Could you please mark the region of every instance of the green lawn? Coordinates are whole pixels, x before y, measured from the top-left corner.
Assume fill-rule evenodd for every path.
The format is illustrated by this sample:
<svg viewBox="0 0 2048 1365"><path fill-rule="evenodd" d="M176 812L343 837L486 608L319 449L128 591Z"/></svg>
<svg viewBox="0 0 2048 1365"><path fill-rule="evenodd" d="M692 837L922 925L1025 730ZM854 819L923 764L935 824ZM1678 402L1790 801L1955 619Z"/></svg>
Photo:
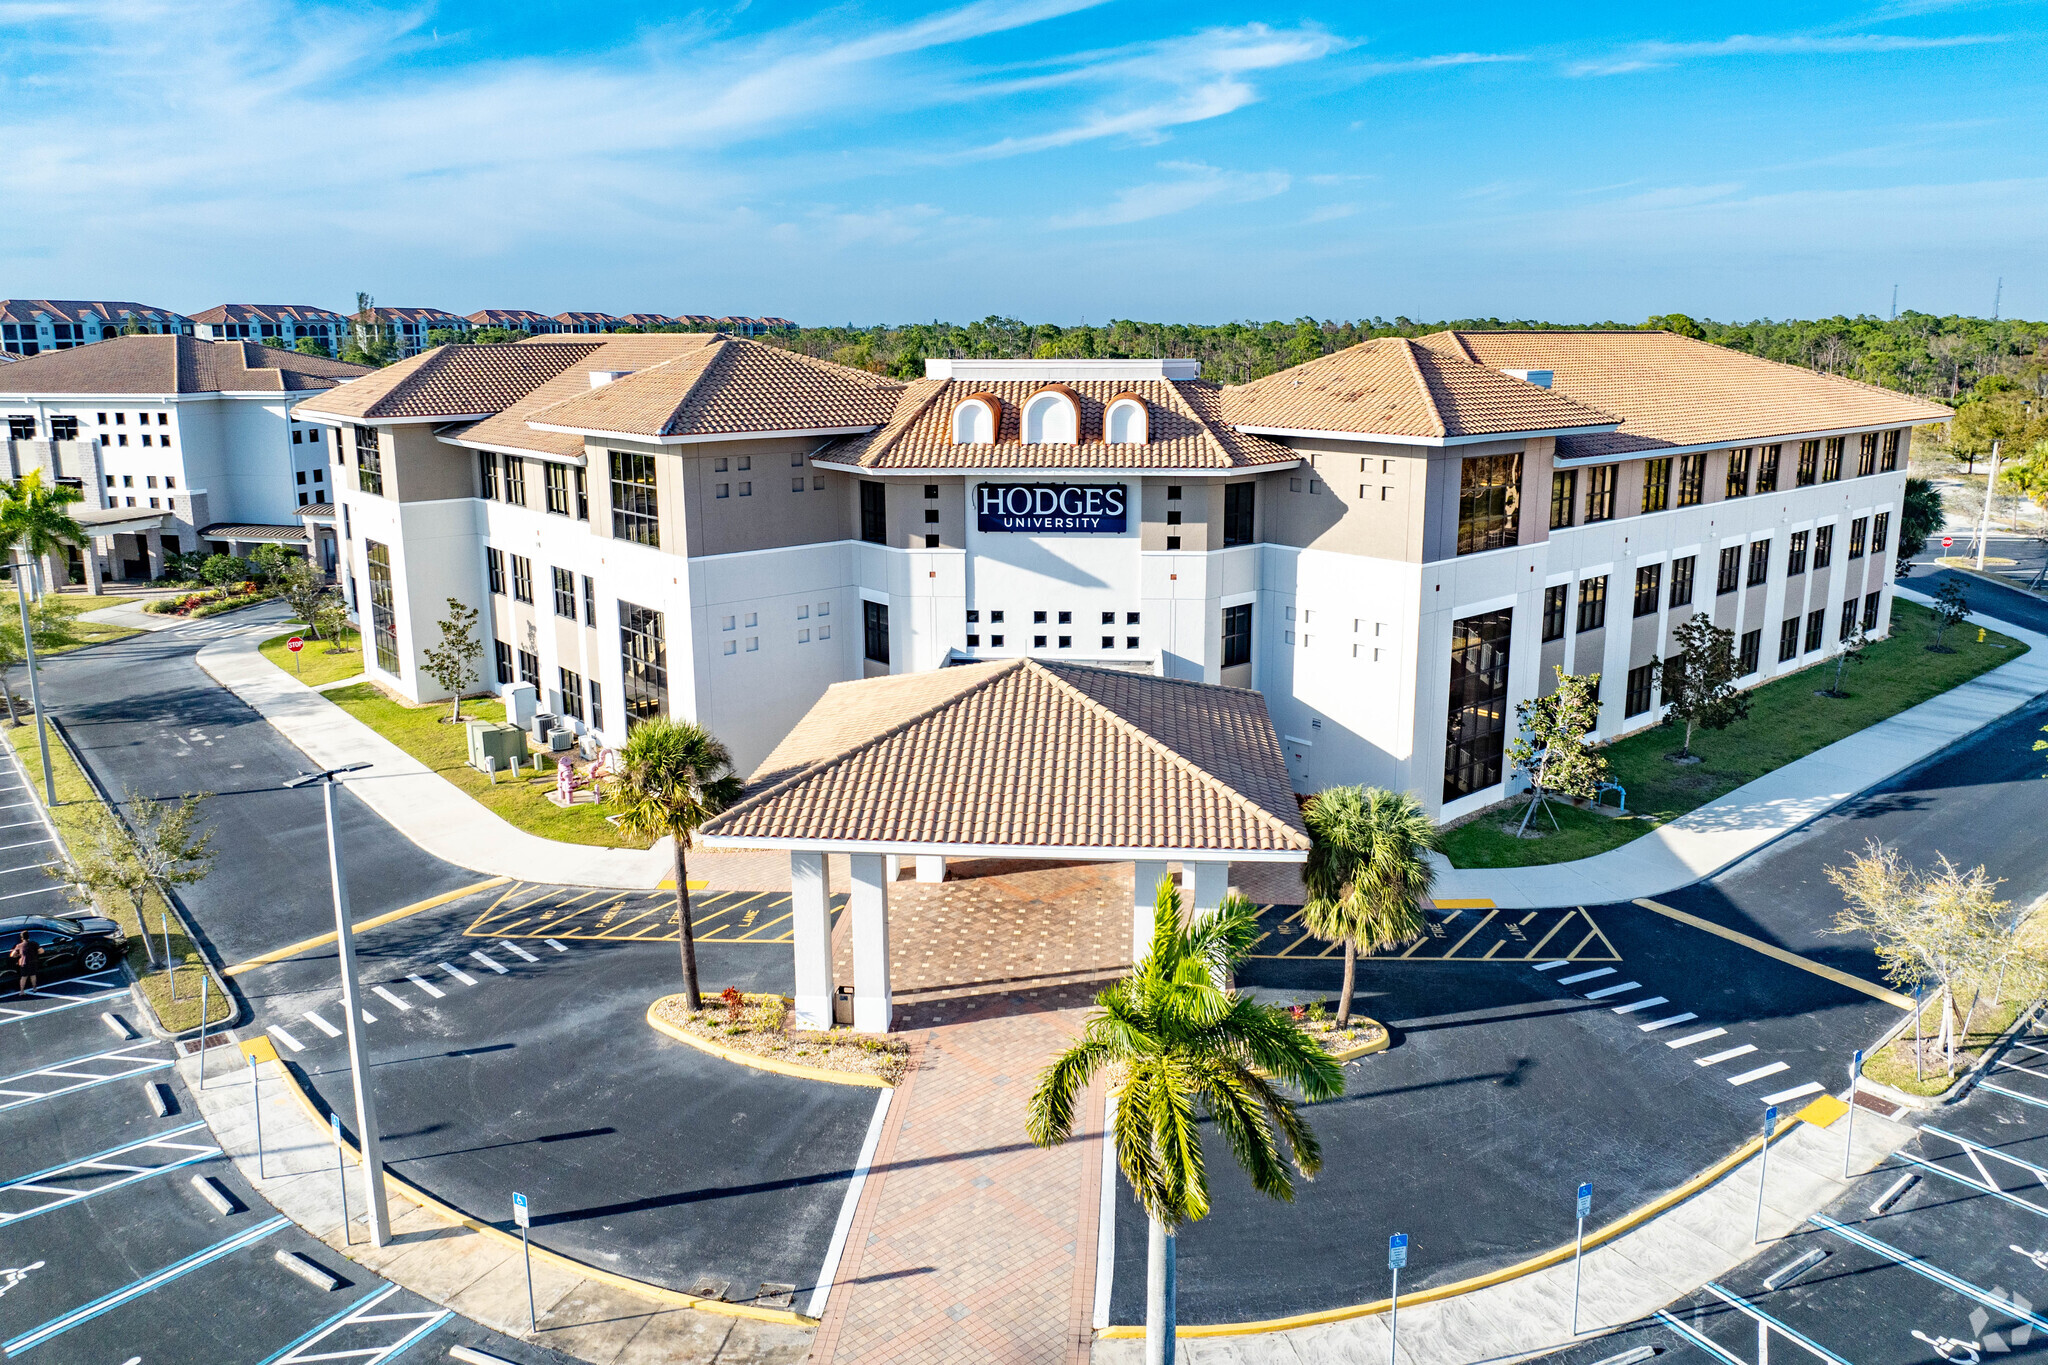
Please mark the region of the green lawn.
<svg viewBox="0 0 2048 1365"><path fill-rule="evenodd" d="M1833 665L1816 666L1754 689L1750 717L1720 732L1695 731L1692 750L1704 760L1696 765L1678 765L1664 756L1677 750L1682 735L1669 724L1606 745L1611 780L1625 786L1631 818L1617 819L1558 806L1558 831L1541 814L1529 826L1533 834L1540 823L1544 837L1518 840L1512 832L1521 815L1521 801L1481 815L1446 833L1446 853L1457 868L1489 868L1551 864L1590 856L1620 846L1779 767L1930 698L2024 653L2026 647L2004 636L1966 623L1946 636L1955 653L1931 653L1933 612L1904 600L1894 602L1891 636L1869 647L1862 662L1848 665L1842 701L1814 695L1832 684Z"/></svg>
<svg viewBox="0 0 2048 1365"><path fill-rule="evenodd" d="M399 702L368 682L325 692L325 696L367 724L512 825L547 839L598 846L644 849L652 843L622 836L605 818L602 803L561 809L546 798L554 786L551 761L543 765L548 777L534 780L501 775L494 786L486 775L467 765L466 730L460 725L444 723L450 711L446 702L418 708ZM494 699L464 701L464 717L503 721L503 703Z"/></svg>
<svg viewBox="0 0 2048 1365"><path fill-rule="evenodd" d="M42 652L46 655L62 654L87 645L117 640L141 633L135 628L103 623L73 621L71 630L79 638L76 644ZM139 600L130 596L106 595L95 596L82 593L60 593L53 597L58 608L75 616L81 613L107 607L126 605Z"/></svg>
<svg viewBox="0 0 2048 1365"><path fill-rule="evenodd" d="M363 674L364 668L359 634L353 627L344 629L337 652L334 641L317 639L302 630L279 635L263 642L259 648L263 657L308 686L318 686ZM301 636L304 645L296 660L286 645L293 634Z"/></svg>
<svg viewBox="0 0 2048 1365"><path fill-rule="evenodd" d="M1917 1096L1930 1097L1945 1093L1955 1082L1948 1074L1946 1053L1937 1047L1943 1004L1937 993L1924 1004L1920 1023L1921 1057L1918 1079L1914 1061L1915 1031L1910 1027L1864 1063L1863 1076ZM1985 1000L1977 1005L1967 1034L1958 1033L1955 1068L1956 1077L1960 1077L1975 1063L1985 1049L1998 1040L2030 1001L2014 997L1995 1005Z"/></svg>

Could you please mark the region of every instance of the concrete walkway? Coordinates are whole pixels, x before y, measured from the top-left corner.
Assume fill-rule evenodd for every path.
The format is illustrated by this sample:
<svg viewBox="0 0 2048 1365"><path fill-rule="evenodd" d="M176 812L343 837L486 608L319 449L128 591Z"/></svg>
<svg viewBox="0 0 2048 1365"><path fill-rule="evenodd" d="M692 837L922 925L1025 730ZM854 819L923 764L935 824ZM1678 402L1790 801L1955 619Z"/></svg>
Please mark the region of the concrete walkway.
<svg viewBox="0 0 2048 1365"><path fill-rule="evenodd" d="M405 837L440 860L489 875L533 882L627 889L652 888L672 872L672 845L665 839L646 851L609 849L550 840L517 829L344 710L262 658L257 647L290 619L279 608L236 618L235 626L196 654L199 665L251 707L320 768L368 761L373 769L345 780L350 791Z"/></svg>
<svg viewBox="0 0 2048 1365"><path fill-rule="evenodd" d="M143 631L159 631L188 623L189 618L168 614L154 614L144 611L139 605L126 604L101 608L79 613L75 619L86 623L105 624Z"/></svg>
<svg viewBox="0 0 2048 1365"><path fill-rule="evenodd" d="M1437 899L1486 899L1505 909L1624 901L1660 895L1707 877L1863 791L1886 780L2048 692L2048 637L1979 612L1963 628L1986 627L2027 643L2029 652L1964 684L1784 766L1697 809L1624 846L1587 859L1536 867L1441 871L1435 893ZM1926 605L1932 599L1900 586L1898 594Z"/></svg>

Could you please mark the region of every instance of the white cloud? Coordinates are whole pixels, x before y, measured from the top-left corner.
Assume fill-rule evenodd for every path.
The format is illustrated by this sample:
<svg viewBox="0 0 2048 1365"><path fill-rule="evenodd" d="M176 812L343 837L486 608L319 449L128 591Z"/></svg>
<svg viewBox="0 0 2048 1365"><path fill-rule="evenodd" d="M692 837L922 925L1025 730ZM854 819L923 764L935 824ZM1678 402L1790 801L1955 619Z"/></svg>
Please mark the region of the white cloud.
<svg viewBox="0 0 2048 1365"><path fill-rule="evenodd" d="M1306 226L1339 220L1356 215L1359 211L1359 205L1348 203L1322 206L1310 213L1303 221Z"/></svg>
<svg viewBox="0 0 2048 1365"><path fill-rule="evenodd" d="M1161 168L1179 173L1178 179L1140 184L1120 190L1109 204L1053 218L1049 224L1056 228L1074 228L1119 226L1174 214L1205 205L1246 203L1279 195L1289 189L1290 177L1282 172L1249 173L1229 171L1198 163L1163 163Z"/></svg>
<svg viewBox="0 0 2048 1365"><path fill-rule="evenodd" d="M2002 41L2000 35L1962 35L1927 37L1875 34L1793 34L1785 35L1733 35L1720 39L1690 42L1650 41L1627 45L1608 54L1566 62L1563 74L1574 77L1610 76L1665 68L1688 60L1766 56L1789 56L1875 54L1980 45Z"/></svg>

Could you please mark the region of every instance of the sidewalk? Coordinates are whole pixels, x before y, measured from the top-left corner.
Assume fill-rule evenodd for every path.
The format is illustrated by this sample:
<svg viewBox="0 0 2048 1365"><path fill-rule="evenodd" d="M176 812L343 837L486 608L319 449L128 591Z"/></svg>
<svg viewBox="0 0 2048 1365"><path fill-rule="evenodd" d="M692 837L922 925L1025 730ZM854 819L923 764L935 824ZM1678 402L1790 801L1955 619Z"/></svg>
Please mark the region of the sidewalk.
<svg viewBox="0 0 2048 1365"><path fill-rule="evenodd" d="M189 618L171 614L154 614L146 612L139 606L133 604L100 608L80 613L75 619L85 623L105 624L143 631L158 631L189 623Z"/></svg>
<svg viewBox="0 0 2048 1365"><path fill-rule="evenodd" d="M1634 1321L1716 1278L1763 1248L1751 1242L1760 1162L1753 1158L1716 1184L1661 1216L1585 1254L1579 1339ZM1400 1308L1400 1357L1409 1365L1466 1365L1517 1358L1570 1344L1571 1262L1448 1299ZM1191 1365L1297 1365L1331 1361L1376 1362L1388 1359L1389 1335L1384 1312L1321 1325L1247 1335L1179 1338L1180 1359ZM1825 1130L1797 1122L1771 1147L1763 1222L1765 1241L1785 1236L1851 1188L1842 1178L1843 1118ZM1856 1115L1853 1168L1863 1181L1916 1132L1862 1108ZM1091 1357L1095 1365L1135 1365L1144 1358L1142 1339L1097 1339ZM1430 1252L1420 1244L1413 1249L1418 1269Z"/></svg>
<svg viewBox="0 0 2048 1365"><path fill-rule="evenodd" d="M536 1257L531 1277L539 1332L529 1331L525 1268L517 1245L448 1222L394 1194L388 1201L393 1237L385 1248L372 1247L364 1221L362 1176L352 1164L348 1169L349 1203L355 1222L345 1247L334 1146L277 1077L279 1063L263 1063L259 1071L265 1176L259 1177L248 1067L235 1049L209 1047L207 1089L199 1091L197 1056L180 1059L179 1071L219 1144L262 1198L313 1235L377 1274L493 1330L600 1365L637 1365L655 1361L715 1365L797 1365L809 1352L813 1331L657 1303L648 1297L569 1272Z"/></svg>
<svg viewBox="0 0 2048 1365"><path fill-rule="evenodd" d="M261 641L276 634L288 617L265 611L260 619L238 622L238 628L197 652L199 666L256 711L314 763L326 768L367 761L373 771L345 780L348 789L400 833L428 853L448 863L490 875L540 883L631 889L652 888L672 872L672 854L665 838L647 851L608 849L549 840L515 828L323 696L273 666L257 652Z"/></svg>
<svg viewBox="0 0 2048 1365"><path fill-rule="evenodd" d="M2029 652L1952 690L1788 764L1617 849L1573 862L1507 869L1441 869L1434 895L1439 899L1485 899L1504 909L1625 901L1661 895L1707 877L1863 791L1887 779L2048 692L2048 637L1979 612L1966 625L1987 627L2028 644ZM1925 605L1932 599L1901 586L1897 593Z"/></svg>

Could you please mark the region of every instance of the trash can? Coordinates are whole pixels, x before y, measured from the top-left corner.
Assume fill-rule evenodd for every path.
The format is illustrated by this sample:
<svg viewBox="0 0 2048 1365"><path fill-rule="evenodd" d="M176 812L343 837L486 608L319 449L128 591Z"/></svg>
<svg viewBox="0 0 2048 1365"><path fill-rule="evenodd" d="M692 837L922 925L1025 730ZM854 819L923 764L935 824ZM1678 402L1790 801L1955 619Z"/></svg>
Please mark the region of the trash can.
<svg viewBox="0 0 2048 1365"><path fill-rule="evenodd" d="M854 1019L854 987L841 985L837 987L834 1006L834 1023L840 1025L851 1026Z"/></svg>

